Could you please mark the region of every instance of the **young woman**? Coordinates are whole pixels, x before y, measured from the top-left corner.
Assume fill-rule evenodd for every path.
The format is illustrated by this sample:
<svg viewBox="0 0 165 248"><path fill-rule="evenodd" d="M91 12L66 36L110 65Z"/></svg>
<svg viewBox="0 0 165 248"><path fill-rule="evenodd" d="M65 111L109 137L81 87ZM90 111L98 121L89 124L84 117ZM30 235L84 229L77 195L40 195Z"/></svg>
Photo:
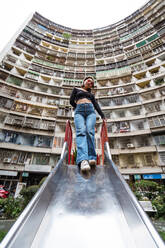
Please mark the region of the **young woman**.
<svg viewBox="0 0 165 248"><path fill-rule="evenodd" d="M74 116L74 120L76 131L77 156L77 160L76 161L77 163L80 167L81 171L86 171L90 170L90 165L96 165L96 161L95 140L95 129L96 119L95 108L99 114L102 118L103 119L105 119L104 113L102 111L99 105L95 99L95 97L91 92L91 88L94 87L94 81L93 77L88 76L90 77L86 77L83 81L83 84L81 88L74 88L71 94L70 99L70 103L73 107L75 110Z"/></svg>

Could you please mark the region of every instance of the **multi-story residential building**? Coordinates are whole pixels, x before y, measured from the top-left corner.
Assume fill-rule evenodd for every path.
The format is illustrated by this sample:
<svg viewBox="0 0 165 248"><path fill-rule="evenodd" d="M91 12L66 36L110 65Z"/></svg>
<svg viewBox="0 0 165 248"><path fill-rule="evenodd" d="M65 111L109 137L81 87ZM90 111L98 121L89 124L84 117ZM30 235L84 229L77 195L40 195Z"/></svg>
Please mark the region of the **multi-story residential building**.
<svg viewBox="0 0 165 248"><path fill-rule="evenodd" d="M48 174L55 165L61 153L64 137L66 120L70 119L74 131L73 116L73 111L69 103L69 97L73 87L80 87L85 76L92 75L95 79L95 95L106 116L109 141L112 157L122 174L132 176L136 179L145 175L155 174L159 178L163 177L163 169L165 165L165 24L164 1L158 0L151 0L137 11L119 22L105 27L91 30L78 30L62 26L47 19L36 12L31 16L12 39L2 52L0 56L0 154L0 182L12 189L16 187L17 182L22 181L31 184L38 183L42 177ZM97 115L96 136L96 146L98 154L101 154L100 135L102 120Z"/></svg>

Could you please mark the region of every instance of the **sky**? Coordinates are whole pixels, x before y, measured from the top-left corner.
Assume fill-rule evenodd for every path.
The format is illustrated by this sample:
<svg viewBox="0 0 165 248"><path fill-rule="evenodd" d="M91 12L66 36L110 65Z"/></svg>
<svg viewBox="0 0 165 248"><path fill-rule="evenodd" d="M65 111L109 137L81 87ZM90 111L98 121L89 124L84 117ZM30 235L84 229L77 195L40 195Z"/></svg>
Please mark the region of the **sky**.
<svg viewBox="0 0 165 248"><path fill-rule="evenodd" d="M0 53L5 46L29 16L36 11L45 17L56 23L72 28L81 29L91 29L103 27L112 24L121 20L134 12L149 1L143 0L113 0L84 0L80 1L72 0L68 0L64 1L60 0L45 0L47 1L39 0L14 0L8 1L6 0L1 3L0 28L1 32L0 39Z"/></svg>

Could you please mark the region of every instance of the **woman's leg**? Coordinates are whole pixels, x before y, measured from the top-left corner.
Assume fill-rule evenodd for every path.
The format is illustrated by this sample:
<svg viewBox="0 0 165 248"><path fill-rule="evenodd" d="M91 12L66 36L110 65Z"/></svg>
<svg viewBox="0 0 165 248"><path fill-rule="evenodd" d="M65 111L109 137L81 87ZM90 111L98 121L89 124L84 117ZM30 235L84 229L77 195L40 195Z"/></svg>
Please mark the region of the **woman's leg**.
<svg viewBox="0 0 165 248"><path fill-rule="evenodd" d="M78 113L76 113L74 117L74 121L76 130L76 136L77 152L77 156L76 163L78 164L83 160L88 160L88 149L86 133L86 129L85 120L84 116Z"/></svg>
<svg viewBox="0 0 165 248"><path fill-rule="evenodd" d="M96 114L93 112L87 116L86 119L86 129L87 135L88 151L88 160L96 160L95 142L95 130L96 118Z"/></svg>

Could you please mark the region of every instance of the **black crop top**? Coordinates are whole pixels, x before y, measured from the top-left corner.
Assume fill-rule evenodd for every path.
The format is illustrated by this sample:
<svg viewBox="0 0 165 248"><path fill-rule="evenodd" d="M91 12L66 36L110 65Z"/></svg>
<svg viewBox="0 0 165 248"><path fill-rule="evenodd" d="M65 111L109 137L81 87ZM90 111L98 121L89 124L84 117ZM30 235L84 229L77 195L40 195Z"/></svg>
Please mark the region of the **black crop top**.
<svg viewBox="0 0 165 248"><path fill-rule="evenodd" d="M87 98L89 100L93 103L94 107L97 111L103 120L105 118L104 114L101 109L98 103L95 98L95 97L90 91L88 92L89 91L86 92L83 90L76 88L74 88L71 94L70 99L70 104L74 107L72 108L76 108L77 104L75 103L80 99Z"/></svg>

